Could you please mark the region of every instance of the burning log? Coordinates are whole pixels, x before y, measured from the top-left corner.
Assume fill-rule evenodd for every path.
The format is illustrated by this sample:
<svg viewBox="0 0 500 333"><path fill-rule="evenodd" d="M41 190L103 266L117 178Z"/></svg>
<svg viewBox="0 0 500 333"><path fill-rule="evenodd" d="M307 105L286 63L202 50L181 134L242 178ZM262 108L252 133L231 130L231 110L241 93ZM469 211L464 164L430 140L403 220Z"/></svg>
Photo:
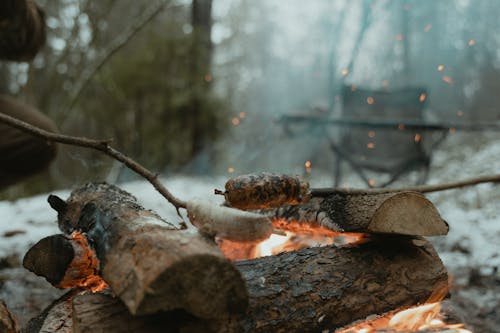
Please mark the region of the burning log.
<svg viewBox="0 0 500 333"><path fill-rule="evenodd" d="M108 331L111 326L114 332L128 332L129 326L123 328L124 321L133 326L160 323L165 331L183 329L189 332L316 332L324 330L333 330L370 315L388 312L400 308L426 302L447 288L447 272L430 244L422 239L383 236L357 246L311 248L258 259L238 261L234 263L242 275L249 294L249 309L243 314L229 314L226 318L208 319L195 318L181 311L168 312L158 316L132 316L120 300L98 295L86 295L73 300L72 311L73 325L78 328L77 332L91 332ZM144 332L157 332L152 330L134 330ZM192 303L199 301L191 298Z"/></svg>
<svg viewBox="0 0 500 333"><path fill-rule="evenodd" d="M134 315L149 314L181 308L201 318L216 318L226 316L230 313L244 311L247 306L248 298L244 282L240 274L212 241L191 230L183 230L161 219L158 215L141 207L133 196L113 186L105 184L89 184L72 192L67 201L51 196L48 201L58 212L58 222L61 230L73 236L56 235L42 240L29 251L24 260L25 267L37 274L46 277L48 281L59 287L81 286L85 275L98 273ZM88 257L89 250L95 250L97 266L83 264L82 255ZM85 249L85 243L74 237L83 232L92 247Z"/></svg>
<svg viewBox="0 0 500 333"><path fill-rule="evenodd" d="M351 193L343 191L339 191L324 197L314 197L307 203L303 205L281 207L269 213L275 227L282 230L305 233L328 233L328 231L345 232L360 232L427 236L446 235L448 231L448 224L442 219L434 205L420 193L416 192L362 193Z"/></svg>
<svg viewBox="0 0 500 333"><path fill-rule="evenodd" d="M5 333L17 333L19 332L19 328L17 322L13 316L9 311L7 308L6 304L1 300L0 301L0 332Z"/></svg>

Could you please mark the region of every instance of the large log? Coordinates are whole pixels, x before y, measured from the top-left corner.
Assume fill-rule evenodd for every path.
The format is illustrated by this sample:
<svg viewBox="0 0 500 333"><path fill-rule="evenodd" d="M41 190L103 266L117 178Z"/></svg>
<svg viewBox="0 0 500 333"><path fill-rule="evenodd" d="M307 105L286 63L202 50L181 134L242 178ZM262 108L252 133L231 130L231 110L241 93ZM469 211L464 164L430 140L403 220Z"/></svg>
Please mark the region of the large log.
<svg viewBox="0 0 500 333"><path fill-rule="evenodd" d="M51 196L48 201L58 212L58 227L68 235L56 235L40 241L25 255L24 266L36 273L49 278L49 282L58 285L70 275L78 279L78 270L74 269L73 263L81 261L78 254L89 252L76 250L82 244L75 244L75 240L68 236L76 231L85 234L98 260L98 273L133 314L148 314L182 308L192 314L202 318L214 318L226 316L230 313L245 311L248 299L244 282L240 274L212 241L191 230L182 230L174 225L163 220L156 214L140 206L135 198L128 193L108 184L89 184L72 192L67 201Z"/></svg>
<svg viewBox="0 0 500 333"><path fill-rule="evenodd" d="M171 322L167 321L161 322L166 332L169 327L189 327L189 332L320 332L324 330L333 330L373 314L380 314L432 300L447 287L448 279L446 271L432 246L425 240L398 236L390 237L376 237L368 242L354 246L311 248L257 259L237 261L234 264L241 273L248 290L250 301L248 310L243 314L238 315L234 314L225 318L200 320L184 316ZM79 326L87 329L80 332L90 332L92 327L95 332L105 331L115 321L140 320L121 310L118 299L104 304L110 316L97 314L103 311L100 305L95 305L95 314L92 306L80 305L85 314L73 313L72 318L80 318ZM117 319L110 314L118 312L122 314ZM128 332L125 330L118 330L119 324L114 332Z"/></svg>
<svg viewBox="0 0 500 333"><path fill-rule="evenodd" d="M273 219L273 223L276 228L284 230L304 232L328 233L328 231L343 232L359 232L427 236L446 235L449 229L447 224L441 217L434 205L420 193L416 192L362 193L362 192L351 193L344 191L330 193L324 197L314 197L306 204L294 206L284 206L269 212L269 216Z"/></svg>

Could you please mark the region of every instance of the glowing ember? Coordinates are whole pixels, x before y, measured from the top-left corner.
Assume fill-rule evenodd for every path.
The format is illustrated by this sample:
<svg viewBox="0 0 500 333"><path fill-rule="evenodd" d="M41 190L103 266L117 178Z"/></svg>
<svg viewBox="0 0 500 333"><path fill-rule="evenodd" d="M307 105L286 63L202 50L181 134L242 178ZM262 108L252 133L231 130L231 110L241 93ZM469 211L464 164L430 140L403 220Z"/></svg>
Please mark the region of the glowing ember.
<svg viewBox="0 0 500 333"><path fill-rule="evenodd" d="M370 179L368 183L369 183L370 187L374 187L376 183L375 180L371 179Z"/></svg>
<svg viewBox="0 0 500 333"><path fill-rule="evenodd" d="M234 173L235 172L235 168L231 167L228 167L227 172L230 173Z"/></svg>
<svg viewBox="0 0 500 333"><path fill-rule="evenodd" d="M434 303L430 303L400 311L396 313L376 319L372 321L368 321L340 331L336 333L370 333L378 331L376 330L389 329L396 332L405 331L417 332L421 330L431 330L441 328L452 329L457 330L461 333L472 333L472 332L464 328L464 324L447 324L442 320L441 309L441 302Z"/></svg>
<svg viewBox="0 0 500 333"><path fill-rule="evenodd" d="M422 93L419 98L420 103L421 102L424 102L426 99L426 93Z"/></svg>
<svg viewBox="0 0 500 333"><path fill-rule="evenodd" d="M437 66L437 70L439 71L443 71L444 69L444 65L441 65L441 64Z"/></svg>
<svg viewBox="0 0 500 333"><path fill-rule="evenodd" d="M232 123L234 126L238 126L240 123L240 119L236 117L233 117L232 119Z"/></svg>
<svg viewBox="0 0 500 333"><path fill-rule="evenodd" d="M421 139L421 135L418 133L416 133L414 139L414 141L418 143L418 141L419 143Z"/></svg>
<svg viewBox="0 0 500 333"><path fill-rule="evenodd" d="M375 147L375 143L371 142L370 141L367 145L367 148L370 149L374 149Z"/></svg>
<svg viewBox="0 0 500 333"><path fill-rule="evenodd" d="M474 39L470 39L468 43L469 46L474 46L476 43Z"/></svg>
<svg viewBox="0 0 500 333"><path fill-rule="evenodd" d="M304 163L306 170L307 173L310 173L312 169L311 168L311 163L309 160Z"/></svg>
<svg viewBox="0 0 500 333"><path fill-rule="evenodd" d="M343 69L341 72L342 76L347 76L349 74L349 70L347 69Z"/></svg>
<svg viewBox="0 0 500 333"><path fill-rule="evenodd" d="M367 98L367 103L370 105L374 104L374 98L370 96L370 97Z"/></svg>
<svg viewBox="0 0 500 333"><path fill-rule="evenodd" d="M454 82L454 80L450 77L446 75L445 74L442 78L443 81L449 84L453 84Z"/></svg>
<svg viewBox="0 0 500 333"><path fill-rule="evenodd" d="M240 112L239 115L240 118L242 119L246 118L246 112Z"/></svg>
<svg viewBox="0 0 500 333"><path fill-rule="evenodd" d="M76 231L71 234L71 238L74 242L76 244L74 257L67 270L64 277L57 287L65 289L78 287L90 290L93 292L101 291L109 287L105 281L99 276L99 262L94 252L89 245L86 236L80 232Z"/></svg>

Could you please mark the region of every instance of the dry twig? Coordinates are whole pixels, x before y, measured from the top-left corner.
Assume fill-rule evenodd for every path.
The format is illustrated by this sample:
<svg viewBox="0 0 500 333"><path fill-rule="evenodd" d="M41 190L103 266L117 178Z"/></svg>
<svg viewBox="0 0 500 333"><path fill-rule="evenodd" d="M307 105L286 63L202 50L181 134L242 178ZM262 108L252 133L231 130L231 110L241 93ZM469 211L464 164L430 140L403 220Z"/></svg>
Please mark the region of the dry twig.
<svg viewBox="0 0 500 333"><path fill-rule="evenodd" d="M158 180L158 175L153 173L137 162L124 154L110 146L111 140L96 140L83 137L76 137L49 132L9 116L0 112L0 121L18 129L44 139L48 141L77 146L95 149L100 151L113 158L121 162L129 168L149 181L157 191L173 205L179 214L179 208L186 208L186 202L177 198L168 191Z"/></svg>
<svg viewBox="0 0 500 333"><path fill-rule="evenodd" d="M410 191L425 193L441 191L454 189L486 183L500 183L500 173L495 175L489 175L472 178L454 182L431 185L424 185L410 186L402 188L384 188L366 189L332 188L323 188L311 189L312 196L319 197L327 196L336 193L361 194L374 194L395 192Z"/></svg>

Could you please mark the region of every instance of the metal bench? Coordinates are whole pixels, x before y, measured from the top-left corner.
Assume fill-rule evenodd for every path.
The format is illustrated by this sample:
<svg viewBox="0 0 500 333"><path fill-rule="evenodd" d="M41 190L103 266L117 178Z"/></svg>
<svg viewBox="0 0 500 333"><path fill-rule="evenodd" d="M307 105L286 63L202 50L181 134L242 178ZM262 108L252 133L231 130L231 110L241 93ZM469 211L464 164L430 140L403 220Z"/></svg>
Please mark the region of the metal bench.
<svg viewBox="0 0 500 333"><path fill-rule="evenodd" d="M335 186L339 185L341 179L342 162L347 162L351 167L363 180L370 187L378 186L384 187L392 183L405 174L416 169L420 174L416 183L424 183L428 176L431 159L431 151L425 149L423 142L428 139L424 130L416 128L405 128L405 123L416 122L424 122L423 112L427 99L427 91L423 88L407 88L390 91L383 91L363 89L352 86L344 86L342 90L342 104L341 119L350 120L354 123L361 121L374 123L373 127L341 127L338 141L330 140L330 147L336 154L335 169ZM376 181L368 177L367 171L389 174L389 179L384 182ZM395 120L400 123L396 128L377 127L376 123Z"/></svg>

